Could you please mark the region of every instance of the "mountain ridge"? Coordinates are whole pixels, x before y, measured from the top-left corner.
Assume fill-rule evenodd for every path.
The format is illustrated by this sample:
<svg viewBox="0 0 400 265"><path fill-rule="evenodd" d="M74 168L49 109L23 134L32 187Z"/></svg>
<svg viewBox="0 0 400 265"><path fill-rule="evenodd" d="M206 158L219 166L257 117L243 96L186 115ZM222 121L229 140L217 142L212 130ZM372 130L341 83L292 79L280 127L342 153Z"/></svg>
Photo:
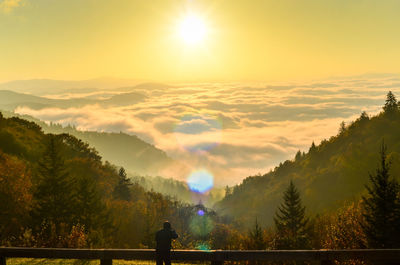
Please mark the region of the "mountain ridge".
<svg viewBox="0 0 400 265"><path fill-rule="evenodd" d="M71 126L64 127L58 124L48 124L33 117L26 115L19 115L12 112L2 110L4 117L9 117L16 116L34 122L40 126L45 133L53 133L57 134L64 133L68 133L89 144L95 148L103 158L118 166L122 166L134 175L152 175L157 176L162 175L163 170L170 168L170 167L181 166L178 162L169 157L164 151L146 142L135 135L130 135L123 133L80 131Z"/></svg>
<svg viewBox="0 0 400 265"><path fill-rule="evenodd" d="M298 152L293 160L287 160L266 174L246 177L241 183L227 190L225 198L216 205L216 210L224 214L235 218L245 226L252 223L255 218L267 225L272 225L274 213L281 202L283 192L292 180L301 192L302 199L310 214L318 214L340 207L343 202L360 198L365 191L365 185L368 181L369 173L374 171L378 164L379 148L383 141L388 145L388 155L392 163L392 174L398 178L400 174L400 110L391 114L383 112L371 118L364 113L356 120L347 126L341 128L338 134L322 141L319 145L312 144L307 153Z"/></svg>

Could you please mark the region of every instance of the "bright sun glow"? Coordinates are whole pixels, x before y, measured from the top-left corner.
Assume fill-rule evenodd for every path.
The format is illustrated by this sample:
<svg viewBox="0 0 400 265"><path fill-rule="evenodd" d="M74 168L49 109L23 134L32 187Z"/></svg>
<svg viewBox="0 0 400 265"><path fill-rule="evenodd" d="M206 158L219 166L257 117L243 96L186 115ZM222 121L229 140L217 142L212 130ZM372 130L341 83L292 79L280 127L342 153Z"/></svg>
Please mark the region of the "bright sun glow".
<svg viewBox="0 0 400 265"><path fill-rule="evenodd" d="M205 22L204 24L204 20L197 16L192 14L189 14L181 20L178 24L178 33L179 35L185 43L190 45L197 44L203 42L206 36L207 32L207 28Z"/></svg>

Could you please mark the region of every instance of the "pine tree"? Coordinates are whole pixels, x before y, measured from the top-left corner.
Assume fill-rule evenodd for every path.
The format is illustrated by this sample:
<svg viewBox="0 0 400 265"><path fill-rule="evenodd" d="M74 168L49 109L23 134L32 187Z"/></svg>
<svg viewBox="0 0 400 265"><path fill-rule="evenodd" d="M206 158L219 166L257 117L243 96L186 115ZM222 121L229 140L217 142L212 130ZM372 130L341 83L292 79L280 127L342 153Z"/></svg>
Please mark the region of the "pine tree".
<svg viewBox="0 0 400 265"><path fill-rule="evenodd" d="M300 150L298 150L295 156L295 161L299 161L302 157L302 154Z"/></svg>
<svg viewBox="0 0 400 265"><path fill-rule="evenodd" d="M361 121L369 120L369 117L366 111L363 111L360 116L359 119Z"/></svg>
<svg viewBox="0 0 400 265"><path fill-rule="evenodd" d="M85 227L86 231L90 231L92 229L98 229L106 222L105 213L105 207L102 201L101 196L99 190L96 185L95 180L89 176L80 176L75 182L75 186L76 186L74 194L75 203L74 207L76 219L74 221Z"/></svg>
<svg viewBox="0 0 400 265"><path fill-rule="evenodd" d="M262 250L266 249L266 243L263 236L263 232L261 228L258 223L258 222L256 218L255 224L252 230L249 231L249 240L248 249L258 250Z"/></svg>
<svg viewBox="0 0 400 265"><path fill-rule="evenodd" d="M284 193L284 201L278 209L274 218L277 233L276 246L279 249L304 249L308 247L309 243L309 235L307 227L308 219L305 215L305 209L302 205L299 193L292 181L291 181L288 188Z"/></svg>
<svg viewBox="0 0 400 265"><path fill-rule="evenodd" d="M399 183L389 175L390 164L387 160L386 153L386 147L384 143L382 143L380 154L380 167L378 167L374 175L369 174L370 184L366 186L368 193L368 197L363 197L364 205L364 214L365 222L363 225L363 229L367 237L369 247L374 248L396 248L400 247L400 242L399 238L400 234L400 197L399 199L400 190Z"/></svg>
<svg viewBox="0 0 400 265"><path fill-rule="evenodd" d="M61 154L61 144L58 138L54 135L50 134L48 137L48 142L44 154L38 163L38 167L36 173L36 180L37 184L34 193L35 206L33 210L33 215L38 222L39 225L43 223L55 225L56 231L58 233L62 225L69 224L71 225L73 216L71 213L73 203L73 199L71 191L71 180L68 172L65 167L64 160Z"/></svg>
<svg viewBox="0 0 400 265"><path fill-rule="evenodd" d="M114 198L117 199L121 200L130 201L131 197L131 192L130 187L132 184L130 180L130 179L127 178L127 175L125 170L122 166L119 171L119 181L117 185L114 189L113 194Z"/></svg>
<svg viewBox="0 0 400 265"><path fill-rule="evenodd" d="M4 118L2 112L0 112L0 128L1 130L4 125Z"/></svg>
<svg viewBox="0 0 400 265"><path fill-rule="evenodd" d="M227 197L231 195L232 195L232 188L231 188L227 185L226 184L225 191L225 197Z"/></svg>
<svg viewBox="0 0 400 265"><path fill-rule="evenodd" d="M309 149L309 153L311 154L315 152L316 152L317 148L313 140L311 147Z"/></svg>
<svg viewBox="0 0 400 265"><path fill-rule="evenodd" d="M346 124L343 120L340 124L339 133L340 134L344 133L346 130Z"/></svg>
<svg viewBox="0 0 400 265"><path fill-rule="evenodd" d="M383 108L384 112L388 114L392 114L398 111L399 106L395 96L390 90L387 95L387 96L384 107Z"/></svg>

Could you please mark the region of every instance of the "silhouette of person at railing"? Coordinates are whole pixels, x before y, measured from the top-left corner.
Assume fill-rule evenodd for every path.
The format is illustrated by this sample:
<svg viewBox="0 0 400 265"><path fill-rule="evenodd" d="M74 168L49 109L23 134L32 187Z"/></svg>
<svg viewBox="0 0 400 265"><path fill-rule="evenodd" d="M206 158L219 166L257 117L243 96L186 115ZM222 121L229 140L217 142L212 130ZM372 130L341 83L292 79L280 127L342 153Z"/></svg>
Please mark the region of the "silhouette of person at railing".
<svg viewBox="0 0 400 265"><path fill-rule="evenodd" d="M167 221L165 221L163 225L163 229L158 231L156 234L156 265L163 265L163 261L166 265L170 265L171 263L170 251L171 249L171 240L174 239L178 238L178 236L176 232L171 228L171 224Z"/></svg>

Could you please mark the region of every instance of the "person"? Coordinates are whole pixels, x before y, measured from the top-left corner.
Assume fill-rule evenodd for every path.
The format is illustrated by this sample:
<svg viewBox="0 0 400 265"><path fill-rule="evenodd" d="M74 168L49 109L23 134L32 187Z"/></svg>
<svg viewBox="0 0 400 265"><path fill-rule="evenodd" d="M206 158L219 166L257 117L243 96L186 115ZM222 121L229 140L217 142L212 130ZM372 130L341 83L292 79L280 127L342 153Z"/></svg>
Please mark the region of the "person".
<svg viewBox="0 0 400 265"><path fill-rule="evenodd" d="M171 228L171 224L167 221L165 221L163 225L163 229L159 230L156 234L156 265L163 265L163 261L166 265L170 265L171 263L170 251L171 249L171 240L174 239L178 238L178 236L176 232Z"/></svg>

